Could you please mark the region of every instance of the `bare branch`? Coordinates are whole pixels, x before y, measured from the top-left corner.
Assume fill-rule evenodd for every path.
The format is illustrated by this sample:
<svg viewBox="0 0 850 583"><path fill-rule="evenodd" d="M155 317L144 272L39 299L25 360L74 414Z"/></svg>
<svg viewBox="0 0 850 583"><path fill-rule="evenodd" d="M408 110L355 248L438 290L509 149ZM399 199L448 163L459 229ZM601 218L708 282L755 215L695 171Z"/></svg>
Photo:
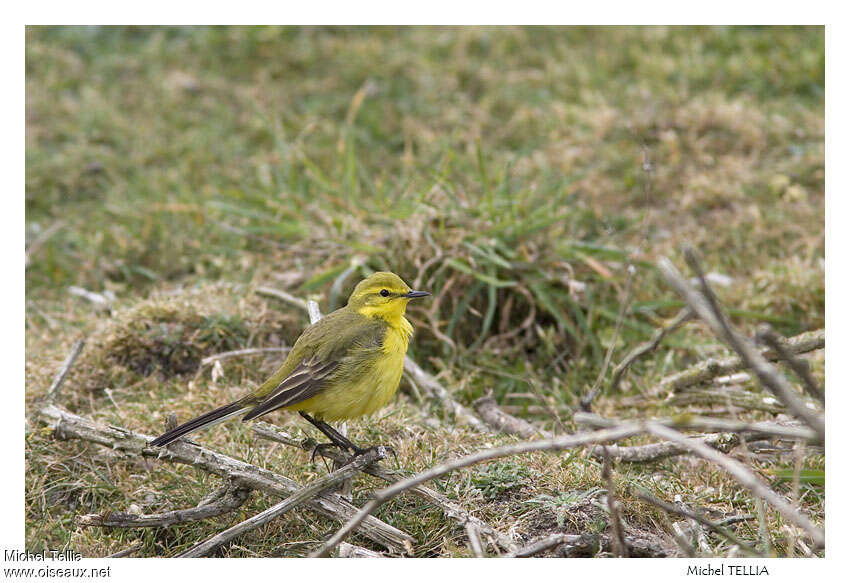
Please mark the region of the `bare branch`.
<svg viewBox="0 0 850 583"><path fill-rule="evenodd" d="M410 492L429 502L441 510L444 515L461 525L474 524L480 533L492 540L502 548L509 551L516 550L516 545L510 537L498 531L490 525L472 515L457 504L435 490L420 485L411 488ZM261 422L253 424L254 433L259 437L299 448L309 452L313 451L316 444L311 439L299 440L267 423ZM365 468L364 472L390 483L395 483L402 479L403 475L388 469L380 463L375 463ZM344 460L344 456L333 449L324 454L337 462Z"/></svg>
<svg viewBox="0 0 850 583"><path fill-rule="evenodd" d="M616 555L622 557L628 557L628 552L624 538L623 525L620 509L621 507L616 497L611 465L611 458L606 445L601 445L603 456L602 479L605 484L606 490L606 499L609 512L612 535L612 546Z"/></svg>
<svg viewBox="0 0 850 583"><path fill-rule="evenodd" d="M95 443L127 456L142 456L195 466L204 471L230 479L238 479L241 485L283 498L289 497L300 488L298 484L284 476L183 440L174 442L164 449L147 446L152 437L113 425L103 426L68 412L55 405L48 404L39 411L39 416L52 427L58 439L79 439ZM361 534L394 552L403 553L413 539L405 533L371 516L371 522L363 524ZM356 515L358 509L337 495L325 493L310 501L309 505L312 510L324 516L344 522Z"/></svg>
<svg viewBox="0 0 850 583"><path fill-rule="evenodd" d="M555 548L559 557L586 557L593 556L599 552L611 548L611 537L605 535L583 534L582 535L555 533L535 540L513 553L504 556L508 558L520 558L531 557ZM624 541L632 556L661 557L671 556L666 549L662 548L654 541L636 536L625 535Z"/></svg>
<svg viewBox="0 0 850 583"><path fill-rule="evenodd" d="M605 460L605 449L612 459L632 463L644 463L689 453L688 449L675 442L664 441L640 446L596 446L591 451L591 455L598 460ZM722 433L697 436L689 436L689 439L695 439L713 448L728 453L740 442L736 433Z"/></svg>
<svg viewBox="0 0 850 583"><path fill-rule="evenodd" d="M484 550L484 546L481 539L479 530L475 524L471 522L466 524L466 531L470 549L476 558L486 558L486 554Z"/></svg>
<svg viewBox="0 0 850 583"><path fill-rule="evenodd" d="M309 318L311 324L314 324L320 320L322 316L319 306L317 302L313 300L307 300L307 309Z"/></svg>
<svg viewBox="0 0 850 583"><path fill-rule="evenodd" d="M658 390L680 391L690 386L706 382L717 376L728 375L746 368L746 366L740 357L733 356L723 359L708 359L679 372L662 379L658 386ZM824 329L802 333L797 336L787 339L785 347L790 354L799 354L825 348L825 336ZM781 358L774 350L768 348L761 351L761 355L767 360L775 361Z"/></svg>
<svg viewBox="0 0 850 583"><path fill-rule="evenodd" d="M787 407L772 395L761 391L755 392L736 387L731 387L718 390L712 387L690 389L687 391L671 395L665 402L669 405L681 407L693 405L715 406L748 411L763 411L774 414L788 413Z"/></svg>
<svg viewBox="0 0 850 583"><path fill-rule="evenodd" d="M661 418L649 420L653 423L675 428L732 433L749 433L785 439L801 440L811 442L817 441L817 436L814 431L806 427L798 425L782 425L774 423L760 422L750 422L692 415L688 414L673 418ZM599 428L610 427L617 427L625 423L638 423L642 420L624 420L605 418L598 415L581 412L576 412L573 418L574 422Z"/></svg>
<svg viewBox="0 0 850 583"><path fill-rule="evenodd" d="M70 371L85 345L85 339L81 339L76 341L72 347L70 352L63 363L53 380L45 395L44 400L47 404L54 402L60 391Z"/></svg>
<svg viewBox="0 0 850 583"><path fill-rule="evenodd" d="M47 228L35 237L35 238L25 250L25 268L29 267L32 258L48 240L66 224L64 220L58 220L53 223Z"/></svg>
<svg viewBox="0 0 850 583"><path fill-rule="evenodd" d="M787 340L767 324L760 325L757 333L758 337L773 350L780 359L786 361L790 367L803 383L803 386L811 396L819 400L822 404L825 403L825 396L823 388L816 382L806 361L795 357L790 351L787 345Z"/></svg>
<svg viewBox="0 0 850 583"><path fill-rule="evenodd" d="M683 506L677 506L659 499L637 488L634 492L635 496L644 501L660 508L670 513L683 516L698 523L719 534L725 538L730 542L738 546L750 556L764 556L748 543L740 538L733 532L722 525L714 522L702 515Z"/></svg>
<svg viewBox="0 0 850 583"><path fill-rule="evenodd" d="M175 524L202 520L230 512L241 506L248 498L251 491L247 488L235 486L227 488L225 493L210 501L193 508L146 515L108 511L100 514L90 514L76 517L76 522L80 527L135 528L164 527Z"/></svg>
<svg viewBox="0 0 850 583"><path fill-rule="evenodd" d="M725 470L743 486L750 490L754 495L770 504L788 520L808 533L816 546L823 547L825 538L823 529L819 528L787 501L761 481L750 469L740 462L707 446L701 442L690 439L682 433L659 424L650 422L646 426L649 432L659 437L682 444L695 454L719 466Z"/></svg>
<svg viewBox="0 0 850 583"><path fill-rule="evenodd" d="M225 352L213 355L212 355L201 360L201 366L207 366L212 364L217 360L223 360L243 356L247 356L264 353L275 352L287 352L291 349L288 347L259 347L257 348L249 348Z"/></svg>
<svg viewBox="0 0 850 583"><path fill-rule="evenodd" d="M610 364L627 308L631 300L632 285L636 271L635 267L631 263L628 267L628 277L626 287L616 322L615 327L614 334L607 352L602 366L591 390L581 398L579 405L582 411L589 412L591 404L600 389L606 373Z"/></svg>
<svg viewBox="0 0 850 583"><path fill-rule="evenodd" d="M705 556L709 556L713 554L707 538L705 528L696 520L688 518L687 523L688 529L696 540L698 549ZM675 507L687 512L691 511L679 493L674 496Z"/></svg>
<svg viewBox="0 0 850 583"><path fill-rule="evenodd" d="M345 542L342 542L339 547L338 557L343 558L385 558L382 554L362 547Z"/></svg>
<svg viewBox="0 0 850 583"><path fill-rule="evenodd" d="M370 464L386 457L388 451L382 446L378 446L355 458L348 464L337 470L321 477L303 487L281 502L246 520L225 530L181 553L178 557L189 558L194 558L206 556L248 531L261 527L281 515L350 478Z"/></svg>
<svg viewBox="0 0 850 583"><path fill-rule="evenodd" d="M689 308L683 308L669 324L657 330L651 340L640 345L630 352L618 366L614 369L610 386L610 390L616 390L623 376L630 366L639 358L644 355L657 349L660 344L665 337L677 329L686 322L694 318L694 312Z"/></svg>
<svg viewBox="0 0 850 583"><path fill-rule="evenodd" d="M775 369L745 337L731 327L721 310L715 297L704 277L695 253L691 250L686 252L686 257L699 278L702 286L702 293L697 292L681 275L669 260L662 258L658 263L659 269L667 281L683 298L701 319L707 323L717 337L728 344L740 356L742 361L756 374L762 384L776 396L796 416L801 419L817 433L820 441L824 441L825 436L824 419L808 407L795 395L793 388L784 376Z"/></svg>
<svg viewBox="0 0 850 583"><path fill-rule="evenodd" d="M375 493L375 498L370 502L319 549L310 556L329 556L329 552L339 544L346 536L383 503L409 489L453 471L493 459L537 451L557 451L576 448L591 444L613 441L641 433L645 428L640 424L627 424L617 428L607 429L585 434L560 436L549 439L521 443L483 450L458 459L442 463L414 476L401 480L390 486Z"/></svg>
<svg viewBox="0 0 850 583"><path fill-rule="evenodd" d="M137 542L129 547L115 553L106 556L105 558L122 558L128 556L141 549L144 545L140 542Z"/></svg>
<svg viewBox="0 0 850 583"><path fill-rule="evenodd" d="M262 286L254 290L257 294L276 298L301 309L309 313L308 302L302 299L296 297L284 291L269 287Z"/></svg>
<svg viewBox="0 0 850 583"><path fill-rule="evenodd" d="M490 395L479 398L472 403L474 409L489 426L495 430L511 435L517 435L523 438L528 439L539 436L546 436L551 437L551 434L536 427L527 421L508 414L498 407L496 400Z"/></svg>
<svg viewBox="0 0 850 583"><path fill-rule="evenodd" d="M596 537L589 535L584 535L562 534L559 533L546 536L532 542L507 557L525 558L539 554L559 545L567 545L571 547L577 547L586 552L592 552L598 544Z"/></svg>
<svg viewBox="0 0 850 583"><path fill-rule="evenodd" d="M111 305L114 298L112 292L108 291L103 294L93 292L77 286L71 286L67 289L70 294L84 299L92 304L97 309L107 311L111 309Z"/></svg>

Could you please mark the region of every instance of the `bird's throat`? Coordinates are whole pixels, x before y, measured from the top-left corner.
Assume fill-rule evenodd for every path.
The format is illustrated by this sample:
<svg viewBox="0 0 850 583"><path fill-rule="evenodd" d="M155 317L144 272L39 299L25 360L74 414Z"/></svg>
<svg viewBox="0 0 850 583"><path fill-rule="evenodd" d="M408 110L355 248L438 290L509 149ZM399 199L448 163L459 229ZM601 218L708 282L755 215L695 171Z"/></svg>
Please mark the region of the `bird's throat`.
<svg viewBox="0 0 850 583"><path fill-rule="evenodd" d="M409 321L404 317L405 309L405 305L400 303L399 308L393 309L389 306L364 306L356 310L362 315L372 318L378 318L385 321L388 324L389 328L384 344L384 352L393 351L397 351L406 352L409 340L413 333L413 328Z"/></svg>

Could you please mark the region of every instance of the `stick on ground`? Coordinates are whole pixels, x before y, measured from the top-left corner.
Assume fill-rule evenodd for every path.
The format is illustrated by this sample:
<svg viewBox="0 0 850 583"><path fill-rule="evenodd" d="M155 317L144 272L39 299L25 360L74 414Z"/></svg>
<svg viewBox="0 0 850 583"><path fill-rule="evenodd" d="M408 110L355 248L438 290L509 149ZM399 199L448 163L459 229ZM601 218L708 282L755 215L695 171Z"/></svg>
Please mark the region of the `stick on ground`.
<svg viewBox="0 0 850 583"><path fill-rule="evenodd" d="M212 500L193 508L176 510L162 513L142 515L122 512L106 512L99 514L90 514L77 517L76 521L79 526L84 527L96 526L110 528L144 528L169 526L175 524L202 520L230 512L239 507L246 502L250 494L250 489L234 485Z"/></svg>
<svg viewBox="0 0 850 583"><path fill-rule="evenodd" d="M140 456L195 466L204 471L230 479L237 479L241 485L283 498L289 497L300 488L298 484L284 476L183 440L177 441L164 448L158 448L147 446L152 437L113 425L104 426L71 413L55 405L49 404L39 410L39 417L53 428L58 439L79 439L101 445L128 456ZM370 521L364 524L361 534L391 551L399 554L407 552L407 547L414 540L411 536L371 516ZM345 522L357 514L358 509L335 494L324 493L309 502L310 509L331 519Z"/></svg>
<svg viewBox="0 0 850 583"><path fill-rule="evenodd" d="M751 342L733 328L726 318L702 272L701 266L693 250L686 250L685 256L701 283L701 293L685 280L669 260L662 258L658 263L659 270L670 285L674 288L701 319L706 322L714 334L733 349L747 366L755 373L762 385L770 391L797 417L802 420L817 433L821 444L825 438L825 430L823 418L807 406L795 393L788 380L766 360Z"/></svg>
<svg viewBox="0 0 850 583"><path fill-rule="evenodd" d="M381 445L355 458L350 463L335 471L317 479L297 491L283 501L248 519L221 532L191 548L177 556L187 558L194 558L206 556L248 531L261 527L279 516L308 501L322 492L328 490L350 478L370 464L386 457L387 452Z"/></svg>
<svg viewBox="0 0 850 583"><path fill-rule="evenodd" d="M812 375L807 361L797 358L789 349L787 345L787 340L777 332L768 324L760 324L757 334L759 339L770 347L781 360L785 361L803 383L803 386L811 396L819 400L821 404L825 403L825 396L823 388L817 383Z"/></svg>
<svg viewBox="0 0 850 583"><path fill-rule="evenodd" d="M691 386L707 382L716 377L731 374L747 368L745 364L738 355L718 360L711 358L691 366L684 370L668 376L663 379L652 393L667 391L679 392ZM824 348L825 344L825 331L821 329L804 333L786 340L785 347L791 355L796 355ZM773 349L767 348L760 352L764 358L771 361L779 360L780 356Z"/></svg>
<svg viewBox="0 0 850 583"><path fill-rule="evenodd" d="M801 528L811 537L816 546L823 547L825 539L824 531L785 499L774 491L761 480L746 466L740 462L698 441L690 439L685 435L675 430L656 423L650 423L646 424L649 432L659 437L682 444L697 455L719 466L729 473L740 484L750 490L754 495L768 503L772 506L789 521Z"/></svg>
<svg viewBox="0 0 850 583"><path fill-rule="evenodd" d="M670 324L657 330L652 339L638 346L627 355L622 362L615 367L610 384L610 391L616 390L623 376L630 366L639 358L644 355L657 349L660 344L665 337L680 327L680 326L694 317L693 311L689 308L684 308L677 315Z"/></svg>
<svg viewBox="0 0 850 583"><path fill-rule="evenodd" d="M310 555L314 557L326 556L364 520L382 504L409 489L453 471L493 459L537 451L557 451L576 448L591 444L604 443L636 435L644 431L643 424L626 424L621 427L601 430L585 434L560 436L549 439L526 442L483 450L457 459L442 463L416 475L399 481L392 485L375 493L375 498L365 506L362 510L316 551Z"/></svg>
<svg viewBox="0 0 850 583"><path fill-rule="evenodd" d="M82 351L85 345L85 339L80 339L74 343L71 350L53 380L45 395L44 401L47 403L52 403L58 395L68 375L76 360Z"/></svg>
<svg viewBox="0 0 850 583"><path fill-rule="evenodd" d="M410 489L411 493L416 495L440 509L445 516L452 519L464 528L466 524L474 524L480 534L491 540L504 550L511 552L516 550L516 545L510 536L500 532L487 523L470 514L459 505L442 494L425 486L419 485ZM289 435L285 432L267 423L259 422L254 425L253 430L258 437L300 448L308 452L312 452L316 444L311 440L299 440ZM396 483L404 477L400 474L388 469L380 463L375 463L365 468L364 472L390 483ZM343 454L330 449L325 455L338 462L344 459Z"/></svg>
<svg viewBox="0 0 850 583"><path fill-rule="evenodd" d="M549 437L553 435L537 427L525 420L511 415L499 408L495 399L490 395L475 400L472 405L484 421L492 428L497 431L511 435L516 435L525 439L529 439L540 436Z"/></svg>
<svg viewBox="0 0 850 583"><path fill-rule="evenodd" d="M639 489L634 492L636 497L641 499L670 513L686 517L698 523L719 534L748 554L755 557L764 556L748 543L723 526L710 520L698 513L669 503L659 499Z"/></svg>

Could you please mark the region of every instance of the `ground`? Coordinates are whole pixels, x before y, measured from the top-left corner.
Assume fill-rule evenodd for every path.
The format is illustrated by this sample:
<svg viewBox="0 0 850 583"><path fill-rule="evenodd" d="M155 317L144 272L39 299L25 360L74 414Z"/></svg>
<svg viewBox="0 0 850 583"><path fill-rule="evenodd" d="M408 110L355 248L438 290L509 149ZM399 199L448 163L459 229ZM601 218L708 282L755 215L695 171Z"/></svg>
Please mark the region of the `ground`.
<svg viewBox="0 0 850 583"><path fill-rule="evenodd" d="M159 433L169 412L183 420L229 401L273 372L282 355L274 352L222 361L220 369L200 363L207 356L239 348L289 346L308 322L304 311L255 292L261 285L316 299L325 313L341 305L357 280L373 270L388 269L435 295L409 311L417 332L409 354L465 405L491 392L503 410L551 431L577 431L571 414L598 376L612 343L614 364L676 314L682 304L654 267L663 255L688 274L680 247L696 247L733 322L749 335L764 321L786 336L824 327L824 39L822 27L619 28L29 28L26 40L26 210L27 548L70 548L100 557L141 542L135 556L171 555L268 506L273 500L255 495L238 511L206 521L149 530L79 528L76 514L133 508L148 513L193 506L220 482L193 468L121 459L93 444L56 440L33 413L75 340L88 340L58 403L85 417L151 434ZM604 490L598 462L584 452L575 455L533 454L454 473L432 485L495 526L527 540L548 532L605 532L608 514L569 510ZM734 525L740 535L768 554L798 554L779 515L764 507L717 468L685 457L647 464L616 464L615 481L629 525L669 536L671 517L631 495L640 487L669 502L676 495L716 516L751 514L759 518ZM695 411L748 419L775 419L777 413L732 406L715 386L686 403L665 401L651 390L665 375L726 350L696 321L669 336L657 351L635 363L619 390L600 394L593 411L625 418ZM518 438L477 432L447 414L405 379L398 397L370 421L349 424L353 440L392 444L402 469L417 471L444 459ZM465 531L417 498L401 497L380 510L377 516L414 536L417 556L469 556ZM304 452L259 441L244 424L232 423L197 436L198 442L305 482L327 471ZM304 555L337 526L308 512L293 512L221 551L224 556ZM823 524L823 455L807 449L802 483L783 479L795 462L786 454L760 455L752 462L764 478ZM71 285L115 297L108 312L68 292ZM277 412L268 419L294 432L313 433L295 416ZM353 495L360 504L378 482L358 476ZM823 382L823 354L808 355L816 378ZM728 542L711 539L716 554L728 553ZM620 331L615 323L625 297L629 301ZM758 386L748 379L739 392L757 395Z"/></svg>

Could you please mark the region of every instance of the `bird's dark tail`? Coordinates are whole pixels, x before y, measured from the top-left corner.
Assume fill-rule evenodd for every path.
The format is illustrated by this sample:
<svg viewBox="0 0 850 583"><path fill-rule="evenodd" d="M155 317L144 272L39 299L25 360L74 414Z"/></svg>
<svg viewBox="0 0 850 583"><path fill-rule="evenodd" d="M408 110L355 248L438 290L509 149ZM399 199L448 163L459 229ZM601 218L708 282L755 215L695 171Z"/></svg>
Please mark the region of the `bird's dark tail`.
<svg viewBox="0 0 850 583"><path fill-rule="evenodd" d="M236 415L249 408L239 401L237 401L213 410L198 417L188 421L168 431L150 442L150 445L158 447L166 445L185 435L196 431L222 422Z"/></svg>

